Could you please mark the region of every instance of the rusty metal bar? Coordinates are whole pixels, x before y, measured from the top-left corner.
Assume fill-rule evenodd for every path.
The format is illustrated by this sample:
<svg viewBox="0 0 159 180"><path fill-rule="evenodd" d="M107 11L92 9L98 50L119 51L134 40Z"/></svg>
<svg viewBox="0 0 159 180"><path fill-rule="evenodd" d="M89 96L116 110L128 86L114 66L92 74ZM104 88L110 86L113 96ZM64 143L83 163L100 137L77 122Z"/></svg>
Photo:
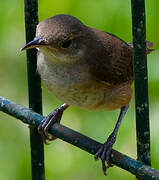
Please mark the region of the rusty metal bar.
<svg viewBox="0 0 159 180"><path fill-rule="evenodd" d="M52 127L49 132L58 138L59 138L67 142L84 150L94 155L97 151L101 145L102 144L90 138L75 131L60 124L56 123ZM128 156L116 151L117 150L112 150L112 153L111 160L113 163L115 165L130 172L140 178L146 180L150 180L152 179L159 180L159 171L154 169L149 166L144 165L143 163L135 160ZM23 123L29 124L35 127L38 127L40 123L43 119L44 118L43 116L28 109L11 101L4 98L5 97L0 97L0 110L15 117L16 118L20 119Z"/></svg>

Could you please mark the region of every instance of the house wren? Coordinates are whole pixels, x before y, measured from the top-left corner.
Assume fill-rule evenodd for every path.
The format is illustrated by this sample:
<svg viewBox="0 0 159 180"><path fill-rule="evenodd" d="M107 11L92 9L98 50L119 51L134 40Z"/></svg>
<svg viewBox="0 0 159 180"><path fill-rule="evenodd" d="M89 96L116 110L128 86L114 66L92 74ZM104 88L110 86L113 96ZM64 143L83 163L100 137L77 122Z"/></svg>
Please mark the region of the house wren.
<svg viewBox="0 0 159 180"><path fill-rule="evenodd" d="M56 122L60 122L64 110L69 106L74 106L92 110L112 110L120 108L120 113L115 128L106 141L99 149L95 155L95 159L101 158L103 171L105 175L107 170L111 165L110 158L112 147L115 142L118 130L122 120L128 108L132 95L131 85L133 81L133 47L132 43L127 43L112 34L88 27L76 18L69 15L57 15L41 22L37 27L35 39L24 46L22 50L37 48L38 52L37 67L38 71L49 90L59 99L65 103L51 113L44 119L39 127L39 131L45 139L52 140L48 134L49 128ZM152 43L147 42L147 53L151 52Z"/></svg>

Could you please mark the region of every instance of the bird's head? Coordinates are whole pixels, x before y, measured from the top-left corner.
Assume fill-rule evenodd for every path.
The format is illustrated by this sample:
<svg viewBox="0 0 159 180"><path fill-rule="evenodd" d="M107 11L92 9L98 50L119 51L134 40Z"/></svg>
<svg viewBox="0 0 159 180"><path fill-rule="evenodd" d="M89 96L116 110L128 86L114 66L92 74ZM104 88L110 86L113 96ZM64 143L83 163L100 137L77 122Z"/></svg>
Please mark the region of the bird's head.
<svg viewBox="0 0 159 180"><path fill-rule="evenodd" d="M68 15L58 15L45 20L38 24L36 31L36 36L33 41L30 42L25 45L21 50L31 49L34 48L38 48L47 56L54 56L54 60L55 59L62 61L66 61L70 62L75 60L82 59L83 53L84 55L87 45L87 44L90 38L90 33L89 28L76 18L72 16Z"/></svg>

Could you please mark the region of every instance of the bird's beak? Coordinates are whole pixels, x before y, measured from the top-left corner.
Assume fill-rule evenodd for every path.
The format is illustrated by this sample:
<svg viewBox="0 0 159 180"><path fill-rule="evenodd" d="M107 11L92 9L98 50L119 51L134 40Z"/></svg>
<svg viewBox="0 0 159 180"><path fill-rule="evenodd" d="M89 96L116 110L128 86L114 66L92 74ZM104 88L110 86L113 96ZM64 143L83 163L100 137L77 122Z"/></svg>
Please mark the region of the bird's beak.
<svg viewBox="0 0 159 180"><path fill-rule="evenodd" d="M25 46L20 49L21 51L29 49L35 48L41 45L45 45L44 40L41 38L35 38L35 39L26 44Z"/></svg>

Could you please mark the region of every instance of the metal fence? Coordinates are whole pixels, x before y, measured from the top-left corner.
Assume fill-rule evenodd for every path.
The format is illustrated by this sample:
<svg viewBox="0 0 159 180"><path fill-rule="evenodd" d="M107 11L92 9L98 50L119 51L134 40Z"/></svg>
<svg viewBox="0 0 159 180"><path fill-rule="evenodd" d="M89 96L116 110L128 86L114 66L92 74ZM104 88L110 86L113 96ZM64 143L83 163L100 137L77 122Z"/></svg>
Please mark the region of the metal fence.
<svg viewBox="0 0 159 180"><path fill-rule="evenodd" d="M132 159L132 158L113 150L111 160L113 164L122 168L130 172L135 175L139 179L159 179L159 171L152 168L151 167L150 140L149 115L148 90L147 62L146 49L146 37L145 14L145 0L131 0L132 6L132 20L133 34L134 56L134 69L135 85L136 119L137 148L137 160ZM29 109L8 100L3 97L0 97L0 110L17 118L25 123L30 124L30 137L32 169L32 180L45 180L44 152L44 147L43 142L41 137L37 131L38 126L44 117L42 115L42 110L41 83L39 75L36 72L36 49L31 50L27 51L28 81L29 93ZM50 133L59 138L94 155L101 145L102 144L71 129L59 124L54 124L50 131ZM25 0L25 15L26 37L27 42L31 41L35 36L36 26L38 23L38 0ZM29 110L32 109L33 111Z"/></svg>

